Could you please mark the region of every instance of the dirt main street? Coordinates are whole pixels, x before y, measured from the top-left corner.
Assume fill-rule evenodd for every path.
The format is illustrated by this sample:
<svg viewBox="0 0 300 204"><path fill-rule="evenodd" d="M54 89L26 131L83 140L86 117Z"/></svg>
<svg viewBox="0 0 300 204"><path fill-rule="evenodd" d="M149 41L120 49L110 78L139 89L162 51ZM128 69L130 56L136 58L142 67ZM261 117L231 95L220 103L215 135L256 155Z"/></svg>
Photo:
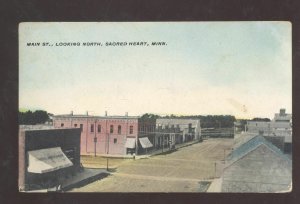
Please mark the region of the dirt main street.
<svg viewBox="0 0 300 204"><path fill-rule="evenodd" d="M116 169L111 175L104 179L92 183L82 187L71 190L71 192L202 192L200 182L212 179L215 175L215 162L219 161L224 159L224 150L227 155L233 143L233 139L209 139L202 142L187 147L181 148L174 152L169 154L153 156L146 159L133 160L127 159L118 163L114 162Z"/></svg>

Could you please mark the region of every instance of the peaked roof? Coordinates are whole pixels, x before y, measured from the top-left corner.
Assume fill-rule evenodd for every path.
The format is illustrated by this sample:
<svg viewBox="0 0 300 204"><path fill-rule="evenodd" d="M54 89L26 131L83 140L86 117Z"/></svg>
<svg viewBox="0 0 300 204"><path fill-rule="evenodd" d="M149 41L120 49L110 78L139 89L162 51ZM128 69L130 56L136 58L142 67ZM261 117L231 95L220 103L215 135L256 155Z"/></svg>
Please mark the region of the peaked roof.
<svg viewBox="0 0 300 204"><path fill-rule="evenodd" d="M275 146L271 143L266 140L263 136L259 135L256 136L246 142L242 144L230 153L230 154L227 158L227 160L229 160L231 164L238 160L257 148L261 145L265 145L266 146L270 149L278 156L291 162L291 161L287 156L282 153L280 149Z"/></svg>

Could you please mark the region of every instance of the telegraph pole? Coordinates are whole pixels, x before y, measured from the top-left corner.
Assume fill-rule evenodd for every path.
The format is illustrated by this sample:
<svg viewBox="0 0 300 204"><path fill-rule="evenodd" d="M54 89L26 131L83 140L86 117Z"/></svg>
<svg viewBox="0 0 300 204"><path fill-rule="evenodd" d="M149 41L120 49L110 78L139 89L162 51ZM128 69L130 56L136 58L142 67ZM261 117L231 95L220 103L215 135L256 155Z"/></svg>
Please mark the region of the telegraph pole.
<svg viewBox="0 0 300 204"><path fill-rule="evenodd" d="M215 167L215 179L216 177L216 162L214 163L215 165L214 164Z"/></svg>
<svg viewBox="0 0 300 204"><path fill-rule="evenodd" d="M94 122L94 157L96 157L96 145L97 141L96 132L96 119Z"/></svg>
<svg viewBox="0 0 300 204"><path fill-rule="evenodd" d="M109 136L109 132L107 135L107 172L109 169L108 164L109 166L109 160L108 156L109 152L109 141L110 137Z"/></svg>

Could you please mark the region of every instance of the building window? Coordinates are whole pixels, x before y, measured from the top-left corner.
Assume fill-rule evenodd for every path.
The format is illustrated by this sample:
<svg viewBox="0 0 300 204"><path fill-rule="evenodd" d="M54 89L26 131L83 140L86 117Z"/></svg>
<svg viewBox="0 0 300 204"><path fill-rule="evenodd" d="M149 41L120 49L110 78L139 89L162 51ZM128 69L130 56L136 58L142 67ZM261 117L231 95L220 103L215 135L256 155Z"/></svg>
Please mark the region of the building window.
<svg viewBox="0 0 300 204"><path fill-rule="evenodd" d="M121 125L119 125L118 128L118 134L121 134Z"/></svg>
<svg viewBox="0 0 300 204"><path fill-rule="evenodd" d="M133 134L133 126L130 126L130 130L129 134Z"/></svg>
<svg viewBox="0 0 300 204"><path fill-rule="evenodd" d="M102 132L101 131L101 125L98 125L98 133Z"/></svg>
<svg viewBox="0 0 300 204"><path fill-rule="evenodd" d="M80 124L81 133L83 130L83 124Z"/></svg>
<svg viewBox="0 0 300 204"><path fill-rule="evenodd" d="M115 137L114 139L114 144L118 143L117 142L117 139Z"/></svg>
<svg viewBox="0 0 300 204"><path fill-rule="evenodd" d="M93 132L94 132L94 124L91 124L91 128L90 131Z"/></svg>
<svg viewBox="0 0 300 204"><path fill-rule="evenodd" d="M110 125L110 133L113 133L113 125Z"/></svg>
<svg viewBox="0 0 300 204"><path fill-rule="evenodd" d="M74 124L74 127L77 127L77 124Z"/></svg>
<svg viewBox="0 0 300 204"><path fill-rule="evenodd" d="M64 123L61 123L61 127L64 127Z"/></svg>

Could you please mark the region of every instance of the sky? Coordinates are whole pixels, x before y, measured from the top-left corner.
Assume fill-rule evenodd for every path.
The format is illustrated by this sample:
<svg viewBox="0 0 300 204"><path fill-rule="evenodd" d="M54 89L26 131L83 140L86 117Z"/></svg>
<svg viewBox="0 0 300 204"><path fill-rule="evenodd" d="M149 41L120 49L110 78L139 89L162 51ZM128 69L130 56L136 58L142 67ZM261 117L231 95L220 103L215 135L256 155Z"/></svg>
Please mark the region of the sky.
<svg viewBox="0 0 300 204"><path fill-rule="evenodd" d="M109 115L124 115L126 111L130 115L141 115L145 113L187 115L233 115L239 118L268 117L273 118L275 112L279 112L279 108L285 108L288 113L292 113L292 81L291 24L287 22L153 22L102 23L21 23L19 27L19 108L32 110L41 109L54 114L67 114L72 111L76 114L83 114L87 111L94 115L103 115L106 110ZM127 46L105 46L105 42L127 42ZM82 46L84 42L101 42L103 46ZM146 42L149 46L128 46L129 42ZM81 46L56 46L56 44L78 42ZM47 42L51 46L28 46L28 43L42 43ZM152 46L151 42L166 42L161 46Z"/></svg>

